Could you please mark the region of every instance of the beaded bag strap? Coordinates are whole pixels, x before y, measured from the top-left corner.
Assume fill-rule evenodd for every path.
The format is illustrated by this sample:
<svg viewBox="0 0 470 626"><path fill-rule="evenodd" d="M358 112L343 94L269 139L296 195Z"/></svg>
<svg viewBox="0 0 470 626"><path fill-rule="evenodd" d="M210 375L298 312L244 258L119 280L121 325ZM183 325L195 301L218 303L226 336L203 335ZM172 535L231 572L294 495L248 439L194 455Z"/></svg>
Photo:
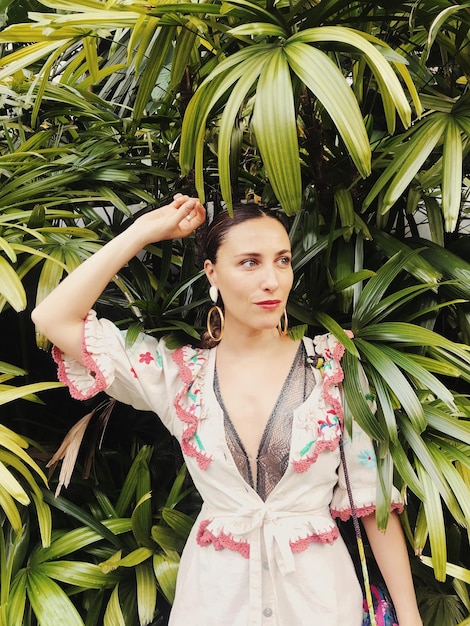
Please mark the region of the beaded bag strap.
<svg viewBox="0 0 470 626"><path fill-rule="evenodd" d="M377 626L370 585L369 574L365 554L361 530L353 497L343 445L343 439L341 436L339 443L340 456L344 474L347 492L351 510L351 514L359 553L364 584L366 600L370 616L370 626Z"/></svg>

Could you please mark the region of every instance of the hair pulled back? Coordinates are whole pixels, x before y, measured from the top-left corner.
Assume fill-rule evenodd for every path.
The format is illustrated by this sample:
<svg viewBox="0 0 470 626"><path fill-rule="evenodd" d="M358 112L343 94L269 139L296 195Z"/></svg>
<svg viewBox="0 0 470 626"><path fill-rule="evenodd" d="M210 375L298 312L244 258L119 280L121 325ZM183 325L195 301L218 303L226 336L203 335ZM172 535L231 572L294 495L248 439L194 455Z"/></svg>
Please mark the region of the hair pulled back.
<svg viewBox="0 0 470 626"><path fill-rule="evenodd" d="M218 251L224 241L228 233L233 227L250 220L268 217L279 221L274 211L266 208L254 203L240 203L233 204L233 216L225 209L218 212L210 223L202 225L196 233L197 237L198 258L201 266L203 265L206 258L215 264Z"/></svg>

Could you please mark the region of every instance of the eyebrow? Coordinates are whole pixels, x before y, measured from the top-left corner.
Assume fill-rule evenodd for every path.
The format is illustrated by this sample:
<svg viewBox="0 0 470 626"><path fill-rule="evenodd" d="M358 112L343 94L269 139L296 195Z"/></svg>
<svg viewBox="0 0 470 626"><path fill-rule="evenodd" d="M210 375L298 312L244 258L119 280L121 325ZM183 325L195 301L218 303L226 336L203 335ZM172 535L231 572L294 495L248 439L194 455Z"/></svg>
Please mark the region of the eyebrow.
<svg viewBox="0 0 470 626"><path fill-rule="evenodd" d="M247 256L259 258L259 257L264 256L260 253L256 252L246 252L235 255L237 257L242 257ZM287 254L291 255L291 250L289 249L284 249L278 252L277 252L275 256L281 256Z"/></svg>

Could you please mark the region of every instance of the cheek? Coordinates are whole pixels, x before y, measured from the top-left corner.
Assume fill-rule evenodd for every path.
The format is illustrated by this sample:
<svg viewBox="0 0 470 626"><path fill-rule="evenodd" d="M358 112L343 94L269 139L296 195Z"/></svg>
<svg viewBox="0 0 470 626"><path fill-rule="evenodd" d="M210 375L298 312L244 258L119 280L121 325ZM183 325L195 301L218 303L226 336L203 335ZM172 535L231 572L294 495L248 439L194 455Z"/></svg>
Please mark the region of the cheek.
<svg viewBox="0 0 470 626"><path fill-rule="evenodd" d="M282 283L285 288L290 291L293 285L294 276L293 275L293 271L291 270L292 271L285 272L282 278Z"/></svg>

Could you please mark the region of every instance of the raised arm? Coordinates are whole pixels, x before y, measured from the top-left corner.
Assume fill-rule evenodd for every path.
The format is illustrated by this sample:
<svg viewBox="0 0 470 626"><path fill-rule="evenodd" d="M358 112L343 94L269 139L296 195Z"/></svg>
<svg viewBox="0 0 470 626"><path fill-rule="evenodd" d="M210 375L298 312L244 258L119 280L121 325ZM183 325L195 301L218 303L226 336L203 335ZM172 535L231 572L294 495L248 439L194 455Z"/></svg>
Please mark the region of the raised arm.
<svg viewBox="0 0 470 626"><path fill-rule="evenodd" d="M422 621L418 611L408 555L404 537L399 518L396 513L391 513L387 528L385 532L378 530L374 514L363 517L362 521L371 547L394 604L400 626L422 626Z"/></svg>
<svg viewBox="0 0 470 626"><path fill-rule="evenodd" d="M151 243L169 239L186 237L202 224L205 218L205 210L198 200L178 193L171 203L144 215L139 218L125 231L112 240L64 279L33 311L32 318L38 329L63 352L81 362L81 346L84 320L98 298L116 273L145 246Z"/></svg>

